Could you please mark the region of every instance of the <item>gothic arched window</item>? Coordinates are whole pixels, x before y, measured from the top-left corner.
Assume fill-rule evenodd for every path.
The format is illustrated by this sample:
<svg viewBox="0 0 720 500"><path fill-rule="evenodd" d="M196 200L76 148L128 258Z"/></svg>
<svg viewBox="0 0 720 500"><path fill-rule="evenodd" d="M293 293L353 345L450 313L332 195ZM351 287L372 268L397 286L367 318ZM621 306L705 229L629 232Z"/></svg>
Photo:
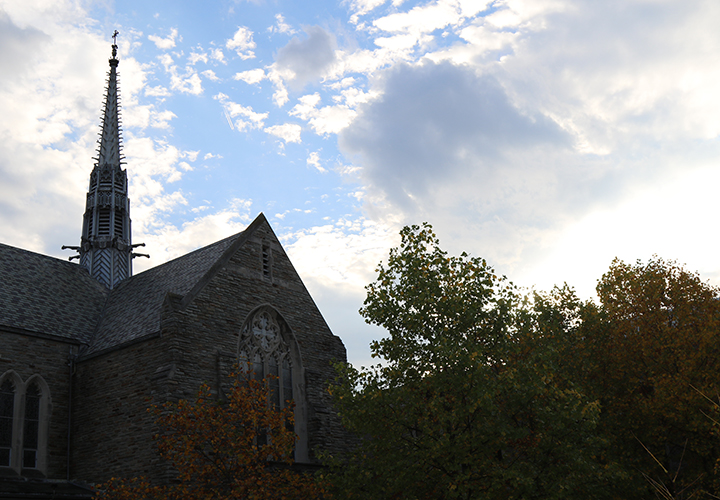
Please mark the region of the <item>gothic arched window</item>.
<svg viewBox="0 0 720 500"><path fill-rule="evenodd" d="M273 311L265 308L256 312L244 326L241 335L238 357L241 370L254 379L261 380L271 374L270 386L272 403L279 408L285 407L288 401L293 400L292 363L288 346L283 339L280 326Z"/></svg>
<svg viewBox="0 0 720 500"><path fill-rule="evenodd" d="M23 468L36 469L38 464L39 433L40 421L40 413L41 393L36 383L33 382L26 390L25 397L25 403L23 437Z"/></svg>
<svg viewBox="0 0 720 500"><path fill-rule="evenodd" d="M20 473L22 469L30 469L46 473L46 460L47 438L51 403L48 386L40 375L33 375L24 383L14 371L11 370L0 376L0 467L9 467Z"/></svg>
<svg viewBox="0 0 720 500"><path fill-rule="evenodd" d="M292 400L295 404L294 414L295 418L294 430L298 437L295 450L295 460L299 462L308 461L303 375L300 352L291 330L277 310L269 306L261 306L249 314L241 329L238 347L238 367L246 376L261 380L270 375L271 402L275 407L283 408Z"/></svg>
<svg viewBox="0 0 720 500"><path fill-rule="evenodd" d="M15 406L14 402L15 396L15 389L12 383L9 379L5 379L0 386L0 466L4 466L8 467L11 465L14 415Z"/></svg>

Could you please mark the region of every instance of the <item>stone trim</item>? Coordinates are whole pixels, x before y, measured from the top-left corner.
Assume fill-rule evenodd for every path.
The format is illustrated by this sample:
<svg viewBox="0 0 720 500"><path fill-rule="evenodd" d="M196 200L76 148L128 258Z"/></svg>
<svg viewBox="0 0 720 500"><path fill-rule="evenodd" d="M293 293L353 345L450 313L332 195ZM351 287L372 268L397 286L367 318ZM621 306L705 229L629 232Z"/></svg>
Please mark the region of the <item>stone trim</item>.
<svg viewBox="0 0 720 500"><path fill-rule="evenodd" d="M85 361L129 347L133 345L157 338L162 336L160 330L131 340L99 351L94 352L86 356L82 355L82 354L77 358L76 363L81 363Z"/></svg>
<svg viewBox="0 0 720 500"><path fill-rule="evenodd" d="M0 325L0 333L8 333L27 336L55 341L72 345L82 345L85 343L65 337L33 331L15 327L3 325Z"/></svg>

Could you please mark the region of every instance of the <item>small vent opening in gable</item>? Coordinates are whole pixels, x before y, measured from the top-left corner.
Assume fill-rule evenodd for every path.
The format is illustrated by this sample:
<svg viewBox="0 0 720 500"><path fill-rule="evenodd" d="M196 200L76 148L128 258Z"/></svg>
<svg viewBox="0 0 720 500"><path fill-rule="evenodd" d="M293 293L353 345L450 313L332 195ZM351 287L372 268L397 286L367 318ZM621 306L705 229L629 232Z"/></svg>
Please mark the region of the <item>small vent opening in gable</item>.
<svg viewBox="0 0 720 500"><path fill-rule="evenodd" d="M271 279L272 269L272 256L270 246L268 243L263 243L262 248L262 270L263 278Z"/></svg>

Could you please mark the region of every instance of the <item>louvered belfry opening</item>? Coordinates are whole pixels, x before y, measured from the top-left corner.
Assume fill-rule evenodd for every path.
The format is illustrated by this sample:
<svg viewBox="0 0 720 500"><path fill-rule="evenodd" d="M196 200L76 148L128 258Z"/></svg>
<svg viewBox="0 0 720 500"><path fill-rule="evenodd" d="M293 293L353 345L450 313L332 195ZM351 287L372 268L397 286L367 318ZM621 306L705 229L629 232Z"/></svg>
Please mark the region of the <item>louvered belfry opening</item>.
<svg viewBox="0 0 720 500"><path fill-rule="evenodd" d="M127 172L122 168L124 158L121 153L122 145L118 80L117 44L113 43L102 120L102 125L94 167L91 173L84 216L81 243L79 249L80 264L89 270L91 275L106 286L112 289L124 279L132 275L132 257L131 224L129 208Z"/></svg>

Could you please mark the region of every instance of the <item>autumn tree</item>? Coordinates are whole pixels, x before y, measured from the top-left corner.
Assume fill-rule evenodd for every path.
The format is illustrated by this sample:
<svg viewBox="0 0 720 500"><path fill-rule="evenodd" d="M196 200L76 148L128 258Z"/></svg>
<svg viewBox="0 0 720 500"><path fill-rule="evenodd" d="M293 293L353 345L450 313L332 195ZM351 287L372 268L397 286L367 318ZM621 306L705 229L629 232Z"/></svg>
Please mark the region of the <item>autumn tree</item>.
<svg viewBox="0 0 720 500"><path fill-rule="evenodd" d="M113 479L99 488L99 497L108 500L155 499L185 500L232 499L255 500L321 498L324 490L314 478L290 470L296 436L292 429L293 421L292 404L282 409L275 408L270 402L271 389L268 380L243 379L242 383L236 380L226 400L220 402L207 385L202 385L195 401L182 400L149 409L156 414L159 431L155 437L161 457L170 462L177 472L176 478L169 484L160 485L152 484L145 478Z"/></svg>
<svg viewBox="0 0 720 500"><path fill-rule="evenodd" d="M612 458L634 478L631 487L632 496L653 498L659 486L673 498L685 498L703 491L717 495L718 491L713 485L716 462L720 456L720 444L708 413L714 408L708 398L716 398L720 392L720 297L717 289L675 263L653 258L649 262L630 264L615 260L596 286L600 304L584 303L558 289L545 297L545 324L559 325L566 338L563 344L563 371L574 379L588 395L599 400L602 408L599 430L611 442Z"/></svg>
<svg viewBox="0 0 720 500"><path fill-rule="evenodd" d="M554 376L558 349L527 333L537 325L533 311L523 306L521 297L505 278L497 276L484 260L466 255L450 256L442 249L429 224L403 228L400 247L391 250L386 265L380 264L376 281L367 287L367 297L360 312L368 322L386 328L388 336L371 344L372 354L383 362L366 370L340 364L340 376L331 389L345 425L362 440L352 457L340 463L333 477L337 497L355 498L442 499L449 498L596 498L603 495L602 483L608 480L608 468L594 458L602 444L594 434L600 406L584 396L569 379L561 382Z"/></svg>

